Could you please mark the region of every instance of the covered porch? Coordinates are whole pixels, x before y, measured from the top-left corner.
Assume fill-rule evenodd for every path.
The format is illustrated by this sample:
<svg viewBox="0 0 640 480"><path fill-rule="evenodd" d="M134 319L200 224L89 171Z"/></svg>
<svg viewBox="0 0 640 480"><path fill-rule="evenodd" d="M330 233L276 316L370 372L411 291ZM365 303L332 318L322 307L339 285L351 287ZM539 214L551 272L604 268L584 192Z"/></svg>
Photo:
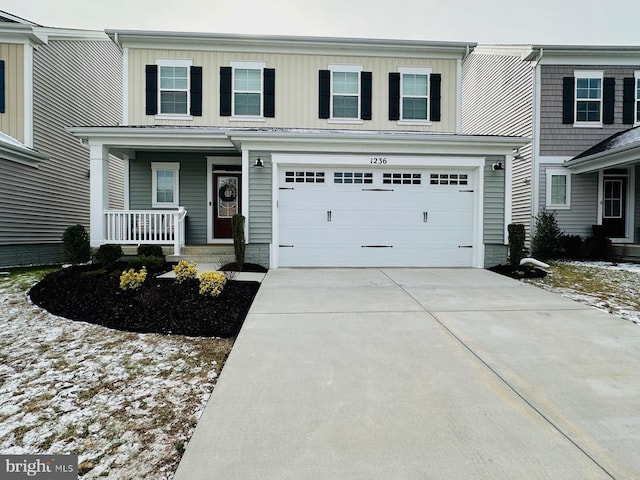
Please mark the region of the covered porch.
<svg viewBox="0 0 640 480"><path fill-rule="evenodd" d="M90 245L95 248L105 244L118 244L124 246L147 244L161 245L175 257L182 255L186 244L230 243L230 231L225 234L229 238L214 239L213 229L214 187L204 182L213 182L213 161L207 160L215 157L215 165L224 164L224 168L234 180L234 203L228 201L227 210L229 221L232 213L241 213L246 216L245 202L238 198L240 193L248 192L248 186L242 185L242 174L249 162L248 152L239 152L223 130L213 128L149 127L80 127L68 129L90 148ZM109 162L115 157L124 160L124 208L112 208L109 202Z"/></svg>

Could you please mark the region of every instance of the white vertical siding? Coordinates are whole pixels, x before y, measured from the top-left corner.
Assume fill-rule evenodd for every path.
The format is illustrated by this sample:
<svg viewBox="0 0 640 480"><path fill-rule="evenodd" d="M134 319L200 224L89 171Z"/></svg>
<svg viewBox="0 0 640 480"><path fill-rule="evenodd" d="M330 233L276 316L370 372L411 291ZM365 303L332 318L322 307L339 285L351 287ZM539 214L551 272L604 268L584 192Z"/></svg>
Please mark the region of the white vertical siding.
<svg viewBox="0 0 640 480"><path fill-rule="evenodd" d="M24 46L16 44L4 44L0 43L0 60L4 60L5 64L5 113L0 113L0 131L1 131L24 143L25 142L24 127L24 104L25 100L24 89Z"/></svg>
<svg viewBox="0 0 640 480"><path fill-rule="evenodd" d="M457 72L455 59L424 58L400 58L369 56L352 56L293 54L275 54L236 52L216 52L177 50L157 50L128 48L129 100L128 116L130 125L171 125L257 127L360 129L415 130L419 131L456 132L456 80ZM187 120L161 120L145 115L145 82L144 67L148 64L154 64L158 58L172 58L191 59L194 65L203 66L203 116ZM219 115L219 70L221 66L229 66L231 61L257 61L266 63L267 68L274 68L276 72L275 118L267 118L262 122L236 122ZM350 64L361 65L364 71L372 71L372 120L356 124L329 123L326 119L318 119L318 70L327 69L330 64ZM396 121L388 121L388 73L397 71L400 66L432 67L432 72L442 74L442 121L434 123L430 126L399 126Z"/></svg>

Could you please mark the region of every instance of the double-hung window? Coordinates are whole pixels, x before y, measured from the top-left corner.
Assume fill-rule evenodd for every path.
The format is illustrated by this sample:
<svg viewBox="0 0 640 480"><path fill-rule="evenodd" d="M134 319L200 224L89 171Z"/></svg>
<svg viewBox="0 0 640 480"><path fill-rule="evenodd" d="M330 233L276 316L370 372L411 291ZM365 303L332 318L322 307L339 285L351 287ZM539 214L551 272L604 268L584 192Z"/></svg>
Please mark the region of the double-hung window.
<svg viewBox="0 0 640 480"><path fill-rule="evenodd" d="M330 65L331 77L331 118L336 119L351 119L356 120L360 118L360 74L363 67L356 66Z"/></svg>
<svg viewBox="0 0 640 480"><path fill-rule="evenodd" d="M158 60L158 95L159 115L189 115L190 89L190 80L189 76L191 64L191 60Z"/></svg>
<svg viewBox="0 0 640 480"><path fill-rule="evenodd" d="M243 62L232 62L231 66L233 70L233 90L232 117L263 117L262 105L263 89L263 70L265 67L265 63Z"/></svg>
<svg viewBox="0 0 640 480"><path fill-rule="evenodd" d="M587 124L602 124L603 98L603 73L599 72L575 71L575 122Z"/></svg>
<svg viewBox="0 0 640 480"><path fill-rule="evenodd" d="M548 168L546 171L546 207L550 209L566 209L570 208L570 198L571 194L570 175L564 168Z"/></svg>
<svg viewBox="0 0 640 480"><path fill-rule="evenodd" d="M636 71L634 79L635 79L635 100L634 104L635 108L634 111L635 113L634 120L635 125L640 124L640 71Z"/></svg>
<svg viewBox="0 0 640 480"><path fill-rule="evenodd" d="M427 68L399 68L399 72L401 77L400 88L400 123L425 123L429 121L429 77L431 73L431 69Z"/></svg>
<svg viewBox="0 0 640 480"><path fill-rule="evenodd" d="M176 162L151 162L152 176L152 208L177 208L179 204L179 177L180 163Z"/></svg>

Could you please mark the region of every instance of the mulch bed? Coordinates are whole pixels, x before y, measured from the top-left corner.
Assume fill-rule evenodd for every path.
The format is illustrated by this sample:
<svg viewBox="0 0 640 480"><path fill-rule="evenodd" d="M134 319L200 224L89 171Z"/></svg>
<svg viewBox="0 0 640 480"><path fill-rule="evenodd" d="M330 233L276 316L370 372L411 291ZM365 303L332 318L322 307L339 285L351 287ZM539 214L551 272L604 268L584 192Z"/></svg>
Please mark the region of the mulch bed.
<svg viewBox="0 0 640 480"><path fill-rule="evenodd" d="M516 279L537 278L544 278L547 274L547 272L538 268L530 266L522 266L514 267L508 264L501 264L487 269L496 273Z"/></svg>
<svg viewBox="0 0 640 480"><path fill-rule="evenodd" d="M105 270L95 265L83 266L74 266L49 274L28 292L32 301L53 314L74 320L96 324L115 329L143 333L155 333L230 338L237 335L260 285L258 282L228 281L222 293L217 297L199 294L199 280L190 280L179 284L172 279L147 278L145 284L138 290L121 290L119 286L120 269Z"/></svg>

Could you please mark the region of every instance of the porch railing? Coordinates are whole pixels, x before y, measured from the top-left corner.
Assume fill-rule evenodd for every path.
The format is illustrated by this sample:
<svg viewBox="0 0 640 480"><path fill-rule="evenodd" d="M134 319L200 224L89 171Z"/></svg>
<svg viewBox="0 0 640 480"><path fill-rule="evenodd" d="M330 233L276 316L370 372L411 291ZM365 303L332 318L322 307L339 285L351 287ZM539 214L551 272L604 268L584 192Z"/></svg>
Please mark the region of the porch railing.
<svg viewBox="0 0 640 480"><path fill-rule="evenodd" d="M139 245L144 244L174 245L174 255L179 255L181 248L185 243L185 219L187 212L182 206L176 210L105 210L105 242L110 243Z"/></svg>

